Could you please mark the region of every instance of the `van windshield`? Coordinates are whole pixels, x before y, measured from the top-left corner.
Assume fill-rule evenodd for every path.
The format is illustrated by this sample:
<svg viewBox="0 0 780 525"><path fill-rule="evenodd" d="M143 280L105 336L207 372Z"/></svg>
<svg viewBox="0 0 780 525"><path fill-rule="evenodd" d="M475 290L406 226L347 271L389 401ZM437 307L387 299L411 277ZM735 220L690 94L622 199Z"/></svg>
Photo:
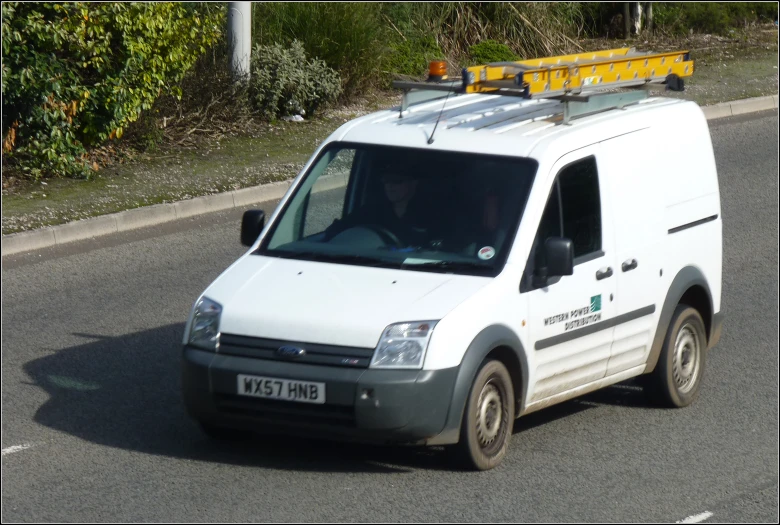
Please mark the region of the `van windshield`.
<svg viewBox="0 0 780 525"><path fill-rule="evenodd" d="M334 143L322 151L272 225L256 254L297 259L411 270L494 276L503 268L525 206L537 167L537 162L527 158L505 157L359 144Z"/></svg>

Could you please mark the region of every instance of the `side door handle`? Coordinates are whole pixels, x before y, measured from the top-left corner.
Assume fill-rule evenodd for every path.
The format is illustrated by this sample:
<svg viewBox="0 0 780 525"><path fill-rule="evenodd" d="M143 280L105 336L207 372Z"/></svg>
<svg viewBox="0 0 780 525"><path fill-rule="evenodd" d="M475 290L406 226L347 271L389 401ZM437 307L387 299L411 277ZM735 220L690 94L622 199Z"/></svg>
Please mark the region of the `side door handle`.
<svg viewBox="0 0 780 525"><path fill-rule="evenodd" d="M622 263L622 270L623 272L627 272L637 268L638 264L637 260L635 259L631 259Z"/></svg>
<svg viewBox="0 0 780 525"><path fill-rule="evenodd" d="M611 267L607 267L596 272L596 279L599 280L605 279L610 277L613 275L613 271Z"/></svg>

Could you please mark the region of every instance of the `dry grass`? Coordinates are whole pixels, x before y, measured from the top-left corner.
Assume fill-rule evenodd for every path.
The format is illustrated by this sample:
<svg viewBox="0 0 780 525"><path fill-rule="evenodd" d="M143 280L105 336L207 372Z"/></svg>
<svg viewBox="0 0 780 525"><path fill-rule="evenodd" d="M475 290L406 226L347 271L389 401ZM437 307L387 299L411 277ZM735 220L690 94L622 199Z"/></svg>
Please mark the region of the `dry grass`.
<svg viewBox="0 0 780 525"><path fill-rule="evenodd" d="M506 44L521 57L549 56L582 50L580 46L572 37L582 30L584 20L577 3L508 3L478 4L477 3L456 3L436 4L424 3L416 4L416 19L420 21L421 29L428 34L436 35L438 43L453 63L462 63L468 56L468 45L490 39Z"/></svg>

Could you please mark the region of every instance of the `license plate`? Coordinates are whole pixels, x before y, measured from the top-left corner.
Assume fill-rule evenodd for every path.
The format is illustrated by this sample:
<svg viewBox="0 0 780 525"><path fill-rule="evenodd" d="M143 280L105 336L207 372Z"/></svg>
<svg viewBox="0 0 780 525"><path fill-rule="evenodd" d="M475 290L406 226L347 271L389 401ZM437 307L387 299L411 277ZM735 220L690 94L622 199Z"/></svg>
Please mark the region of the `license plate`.
<svg viewBox="0 0 780 525"><path fill-rule="evenodd" d="M325 383L309 382L238 374L237 379L237 391L239 395L288 401L321 404L325 404Z"/></svg>

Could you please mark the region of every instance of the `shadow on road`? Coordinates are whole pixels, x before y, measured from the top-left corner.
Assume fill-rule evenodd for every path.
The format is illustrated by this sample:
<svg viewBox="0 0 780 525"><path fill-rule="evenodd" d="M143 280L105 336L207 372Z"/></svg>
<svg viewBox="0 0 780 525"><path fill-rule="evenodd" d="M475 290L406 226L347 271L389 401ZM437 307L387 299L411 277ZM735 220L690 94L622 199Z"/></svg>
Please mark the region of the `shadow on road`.
<svg viewBox="0 0 780 525"><path fill-rule="evenodd" d="M51 398L36 411L35 422L100 445L165 456L276 469L324 472L402 472L416 469L453 470L448 458L439 448L371 446L287 437L269 437L237 443L214 442L207 438L185 412L180 389L180 344L184 327L182 323L116 337L104 337L87 334L76 334L93 340L27 363L23 369ZM584 402L574 401L555 406L520 419L515 423L514 434L593 407L599 400L591 395Z"/></svg>
<svg viewBox="0 0 780 525"><path fill-rule="evenodd" d="M629 408L657 409L658 407L648 400L639 382L634 379L631 379L562 403L548 407L523 417L515 421L513 433L518 434L569 416L605 405L631 407Z"/></svg>
<svg viewBox="0 0 780 525"><path fill-rule="evenodd" d="M660 410L659 406L651 400L643 389L640 378L634 378L591 393L581 398L576 402L597 405L607 405L656 410Z"/></svg>

